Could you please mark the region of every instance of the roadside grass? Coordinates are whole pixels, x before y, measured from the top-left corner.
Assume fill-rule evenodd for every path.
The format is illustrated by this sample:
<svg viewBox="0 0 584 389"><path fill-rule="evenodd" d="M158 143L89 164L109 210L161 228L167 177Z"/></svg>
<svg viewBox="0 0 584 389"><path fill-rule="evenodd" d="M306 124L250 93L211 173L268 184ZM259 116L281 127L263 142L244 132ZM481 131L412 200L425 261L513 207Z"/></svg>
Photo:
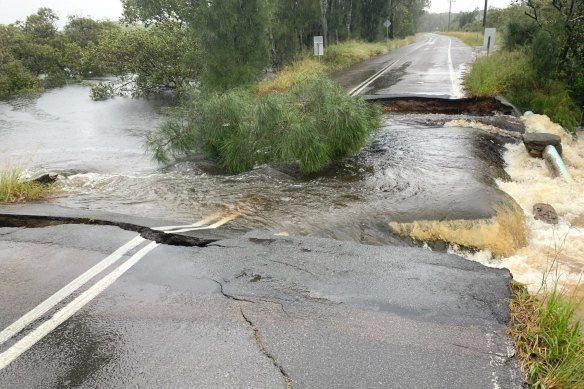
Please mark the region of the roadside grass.
<svg viewBox="0 0 584 389"><path fill-rule="evenodd" d="M584 335L581 318L576 315L578 307L582 302L575 301L560 290L556 282L548 293L544 289L535 295L530 294L523 285L513 282L511 286L511 299L509 305L511 316L509 334L513 337L518 357L531 388L542 389L569 389L584 389Z"/></svg>
<svg viewBox="0 0 584 389"><path fill-rule="evenodd" d="M540 79L534 70L528 53L521 51L497 51L486 57L482 57L476 60L471 70L464 77L463 84L468 94L472 96L489 96L502 95L511 101L519 110L524 111L530 110L536 113L548 115L551 120L558 123L573 134L582 117L582 111L573 100L570 95L570 87L559 81Z"/></svg>
<svg viewBox="0 0 584 389"><path fill-rule="evenodd" d="M10 167L0 172L0 203L14 203L38 200L43 199L55 193L55 190L53 186L32 182L22 181L23 169L18 167Z"/></svg>
<svg viewBox="0 0 584 389"><path fill-rule="evenodd" d="M456 38L460 40L469 46L474 47L478 46L482 46L483 42L483 36L481 32L472 32L454 31L449 32L441 32L438 34Z"/></svg>
<svg viewBox="0 0 584 389"><path fill-rule="evenodd" d="M317 73L329 73L334 71L366 60L374 56L386 53L412 43L416 40L416 36L411 36L401 39L396 39L385 42L368 42L356 40L352 40L334 45L330 45L326 50L322 61L318 61L315 57L306 55L300 58L291 64L284 67L273 76L259 82L256 88L257 93L263 94L286 91L306 77L311 77Z"/></svg>
<svg viewBox="0 0 584 389"><path fill-rule="evenodd" d="M402 39L395 39L384 42L368 42L357 40L352 40L329 46L326 50L323 61L329 71L335 70L349 66L356 63L364 61L374 56L386 53L414 42L417 36L410 36Z"/></svg>

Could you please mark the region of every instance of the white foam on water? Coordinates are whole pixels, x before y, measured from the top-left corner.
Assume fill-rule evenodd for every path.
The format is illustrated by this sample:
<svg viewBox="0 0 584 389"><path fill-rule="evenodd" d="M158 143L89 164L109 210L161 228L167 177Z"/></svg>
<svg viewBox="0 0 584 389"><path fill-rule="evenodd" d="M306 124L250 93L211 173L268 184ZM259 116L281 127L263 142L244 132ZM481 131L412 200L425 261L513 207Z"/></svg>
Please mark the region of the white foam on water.
<svg viewBox="0 0 584 389"><path fill-rule="evenodd" d="M575 140L558 125L550 121L546 115L532 115L523 118L527 132L543 132L555 134L562 137L563 159L574 180L571 184L552 176L543 160L530 157L523 144L509 145L504 157L507 171L511 178L510 182L498 181L499 188L514 198L524 211L528 228L528 244L509 257L500 259L493 258L489 251L473 252L464 252L453 246L449 251L489 266L509 269L516 280L527 285L533 293L541 288L544 277L548 283L558 280L560 285L568 290L582 290L582 285L584 270L584 139ZM558 225L551 225L534 219L533 206L537 203L546 203L552 205L558 213L559 221Z"/></svg>

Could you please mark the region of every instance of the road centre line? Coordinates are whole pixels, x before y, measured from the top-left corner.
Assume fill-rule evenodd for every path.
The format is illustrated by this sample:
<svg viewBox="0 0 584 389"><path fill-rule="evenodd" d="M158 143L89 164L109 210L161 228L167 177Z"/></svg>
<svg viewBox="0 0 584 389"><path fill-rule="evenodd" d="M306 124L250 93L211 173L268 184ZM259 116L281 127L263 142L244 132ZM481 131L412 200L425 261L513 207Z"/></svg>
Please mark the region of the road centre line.
<svg viewBox="0 0 584 389"><path fill-rule="evenodd" d="M349 95L353 97L357 95L364 89L386 72L395 64L404 57L400 57L400 58L395 61L394 61L386 66L353 89L349 92Z"/></svg>
<svg viewBox="0 0 584 389"><path fill-rule="evenodd" d="M128 260L114 270L68 304L63 308L54 314L52 318L43 323L33 331L17 342L11 347L0 355L0 372L12 362L42 339L60 325L75 314L112 284L128 270L142 259L142 258L159 245L155 242L151 242L135 254Z"/></svg>
<svg viewBox="0 0 584 389"><path fill-rule="evenodd" d="M137 236L119 248L113 253L99 262L91 268L45 300L19 319L0 332L0 345L16 335L29 325L40 318L44 314L52 309L104 270L115 263L122 258L125 254L138 246L146 240L140 236ZM171 226L155 228L158 230L167 229L164 233L176 233L207 229L215 229L238 217L240 214L235 212L227 215L212 225L203 226L209 222L216 220L226 213L222 211L211 215L193 224L182 226ZM171 230L182 227L191 227L178 230ZM122 265L110 273L111 274L123 266Z"/></svg>
<svg viewBox="0 0 584 389"><path fill-rule="evenodd" d="M451 84L453 96L455 97L459 97L460 93L460 89L456 84L456 74L452 59L451 51L452 43L452 39L449 40L448 55L448 63L449 67Z"/></svg>
<svg viewBox="0 0 584 389"><path fill-rule="evenodd" d="M99 262L95 265L38 305L15 322L0 332L0 345L8 340L46 313L85 284L94 277L123 257L128 252L146 240L140 236L137 236L119 248L113 253Z"/></svg>

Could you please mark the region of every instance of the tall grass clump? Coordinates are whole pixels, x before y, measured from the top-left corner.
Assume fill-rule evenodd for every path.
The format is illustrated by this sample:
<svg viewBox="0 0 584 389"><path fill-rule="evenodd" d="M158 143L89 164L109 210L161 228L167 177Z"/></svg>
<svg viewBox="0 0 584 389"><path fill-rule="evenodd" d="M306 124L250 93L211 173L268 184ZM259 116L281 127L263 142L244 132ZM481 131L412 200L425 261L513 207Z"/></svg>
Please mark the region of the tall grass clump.
<svg viewBox="0 0 584 389"><path fill-rule="evenodd" d="M576 316L577 303L561 293L556 284L548 294L531 295L523 285L516 283L511 284L512 298L510 302L511 322L510 332L514 339L518 356L524 370L527 374L528 384L533 388L584 389L584 336L581 319Z"/></svg>
<svg viewBox="0 0 584 389"><path fill-rule="evenodd" d="M379 55L387 52L390 50L388 46L385 42L367 42L355 40L348 41L327 47L324 57L324 61L328 67L335 69L342 68L358 62L361 62L366 60L373 56Z"/></svg>
<svg viewBox="0 0 584 389"><path fill-rule="evenodd" d="M0 203L13 203L37 200L45 198L50 195L53 191L52 187L35 182L23 181L22 176L22 169L17 167L13 167L0 171Z"/></svg>
<svg viewBox="0 0 584 389"><path fill-rule="evenodd" d="M187 158L196 154L215 160L228 172L237 173L252 169L256 166L268 163L287 161L297 162L304 173L317 172L330 163L360 151L379 124L380 112L379 108L362 100L349 97L343 89L334 83L322 72L313 72L297 80L287 91L262 94L250 88L240 88L222 93L214 92L197 92L186 106L172 112L163 126L149 136L147 144L159 162L167 163L174 159Z"/></svg>
<svg viewBox="0 0 584 389"><path fill-rule="evenodd" d="M501 94L505 94L514 88L519 78L524 77L531 79L531 75L529 58L525 53L517 51L513 52L500 51L492 53L489 57L485 56L477 59L473 65L471 70L464 78L463 85L470 94L474 96L492 96Z"/></svg>
<svg viewBox="0 0 584 389"><path fill-rule="evenodd" d="M536 69L531 53L525 50L520 51L501 51L493 53L489 56L477 59L470 72L465 75L463 83L468 93L473 96L488 96L503 95L522 111L530 110L540 114L545 114L553 121L560 124L570 132L573 132L580 122L583 113L570 95L570 87L558 80L541 77L542 71Z"/></svg>

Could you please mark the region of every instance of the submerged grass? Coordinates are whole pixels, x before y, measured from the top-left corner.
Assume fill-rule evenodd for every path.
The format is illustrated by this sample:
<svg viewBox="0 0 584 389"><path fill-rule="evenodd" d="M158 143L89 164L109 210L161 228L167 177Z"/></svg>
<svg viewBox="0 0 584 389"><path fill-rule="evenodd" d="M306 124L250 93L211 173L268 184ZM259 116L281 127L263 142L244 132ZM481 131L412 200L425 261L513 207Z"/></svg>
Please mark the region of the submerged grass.
<svg viewBox="0 0 584 389"><path fill-rule="evenodd" d="M0 203L13 203L38 200L45 198L54 193L54 188L50 186L34 182L22 181L22 169L17 167L13 167L0 171Z"/></svg>
<svg viewBox="0 0 584 389"><path fill-rule="evenodd" d="M531 295L524 286L518 283L512 283L511 287L512 297L509 304L511 316L510 334L514 339L518 356L524 372L526 372L529 385L533 388L584 389L584 336L581 319L576 316L578 304L559 290L556 283L548 293L542 292L536 295Z"/></svg>

